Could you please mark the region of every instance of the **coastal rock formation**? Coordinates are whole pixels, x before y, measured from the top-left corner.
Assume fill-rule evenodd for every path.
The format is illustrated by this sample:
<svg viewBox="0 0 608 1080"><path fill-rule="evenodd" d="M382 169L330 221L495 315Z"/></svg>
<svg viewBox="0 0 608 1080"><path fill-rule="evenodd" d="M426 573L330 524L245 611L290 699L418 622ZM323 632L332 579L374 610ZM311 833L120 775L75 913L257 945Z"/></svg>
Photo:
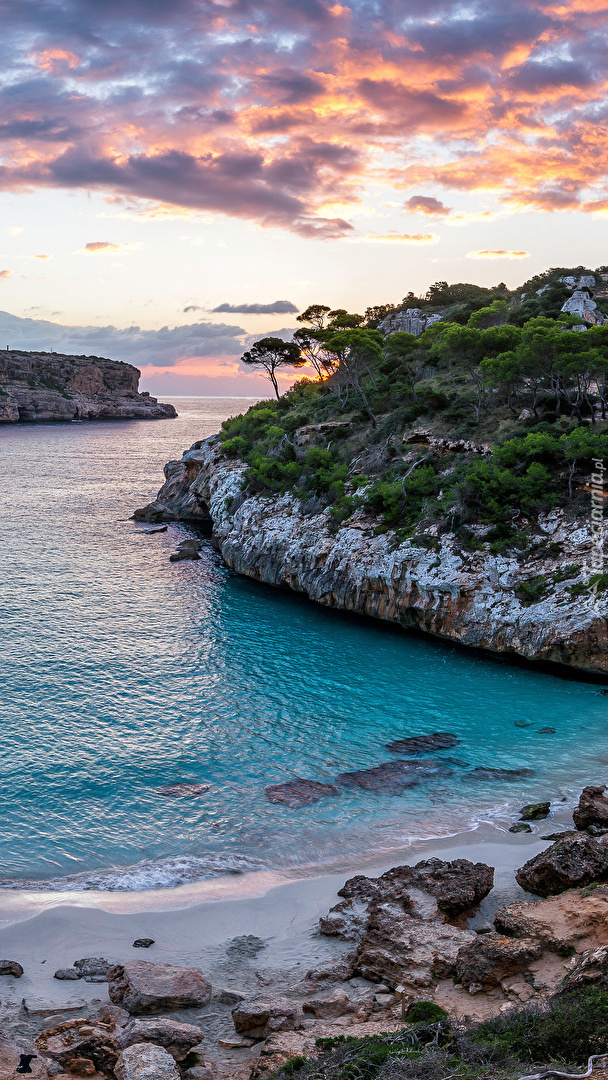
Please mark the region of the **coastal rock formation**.
<svg viewBox="0 0 608 1080"><path fill-rule="evenodd" d="M398 332L406 332L417 337L430 326L441 320L442 315L438 313L424 314L420 308L410 308L389 313L378 325L378 330L386 336Z"/></svg>
<svg viewBox="0 0 608 1080"><path fill-rule="evenodd" d="M180 1080L179 1070L173 1058L161 1047L147 1043L133 1044L122 1052L117 1063L114 1074L117 1080Z"/></svg>
<svg viewBox="0 0 608 1080"><path fill-rule="evenodd" d="M455 978L466 990L481 989L487 991L501 984L503 980L523 971L531 960L537 960L542 956L543 948L539 942L529 938L517 939L506 938L496 933L490 933L466 944L458 953L455 965Z"/></svg>
<svg viewBox="0 0 608 1080"><path fill-rule="evenodd" d="M133 515L140 521L186 520L213 526L213 538L226 563L235 571L268 584L289 587L326 606L368 615L494 653L567 665L588 672L608 674L608 599L599 592L595 604L572 592L575 585L581 588L592 542L590 523L572 520L560 509L549 510L539 518L538 543L520 554L493 554L489 550L465 552L454 533L432 536L432 548L426 545L427 536L402 541L391 532L376 533L377 519L358 511L337 531L329 510L306 516L299 500L290 493L274 497L247 495L240 489L246 464L223 454L217 436L184 453L182 460L165 466L167 481L154 502ZM542 598L531 602L518 591L523 582L543 578L548 586ZM581 568L577 576L562 582L558 572L565 563Z"/></svg>
<svg viewBox="0 0 608 1080"><path fill-rule="evenodd" d="M194 1007L201 1007L207 1004L211 997L211 985L200 970L165 964L157 964L145 961L131 961L111 968L108 973L108 989L111 1002L127 1010L131 1015L143 1015Z"/></svg>
<svg viewBox="0 0 608 1080"><path fill-rule="evenodd" d="M601 829L608 829L608 796L606 796L606 785L599 786L589 785L584 788L579 799L579 802L572 816L577 829L584 830L592 826Z"/></svg>
<svg viewBox="0 0 608 1080"><path fill-rule="evenodd" d="M608 849L590 836L570 834L552 844L549 848L529 860L516 874L517 883L527 891L546 897L562 892L568 889L608 880Z"/></svg>
<svg viewBox="0 0 608 1080"><path fill-rule="evenodd" d="M138 391L140 371L130 364L99 357L74 356L52 353L39 353L0 349L0 423L51 421L124 419L152 419L171 418L177 415L173 405L159 403L147 393Z"/></svg>
<svg viewBox="0 0 608 1080"><path fill-rule="evenodd" d="M604 315L599 310L595 301L591 299L589 293L583 289L576 289L568 300L566 300L561 309L562 312L574 315L580 317L587 325L602 325L608 321Z"/></svg>
<svg viewBox="0 0 608 1080"><path fill-rule="evenodd" d="M311 805L323 797L340 795L339 791L333 784L323 783L302 778L295 778L294 780L268 786L265 790L268 800L272 803L282 804L291 807L297 807Z"/></svg>
<svg viewBox="0 0 608 1080"><path fill-rule="evenodd" d="M434 733L427 735L409 737L394 741L386 745L387 749L395 753L415 754L422 754L452 748L461 741L455 736L448 733Z"/></svg>

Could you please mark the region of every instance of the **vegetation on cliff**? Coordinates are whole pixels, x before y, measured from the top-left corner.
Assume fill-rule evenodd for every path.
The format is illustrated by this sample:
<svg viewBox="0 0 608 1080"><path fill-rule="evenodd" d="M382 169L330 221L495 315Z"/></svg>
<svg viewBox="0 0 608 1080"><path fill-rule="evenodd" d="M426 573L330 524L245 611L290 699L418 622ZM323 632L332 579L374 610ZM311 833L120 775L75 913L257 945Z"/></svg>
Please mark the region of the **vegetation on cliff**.
<svg viewBox="0 0 608 1080"><path fill-rule="evenodd" d="M400 330L384 335L377 327L394 309L389 305L368 309L363 316L314 304L298 318L301 325L294 338L301 355L314 369L317 377L303 379L276 401L265 400L224 423L221 434L224 452L247 461L245 484L249 492L297 494L307 514L329 508L337 528L358 509L381 517L380 528L394 530L399 540L424 532L430 544L433 534L458 530L462 543L478 549L488 542L493 550L529 544L529 528L542 510L566 505L574 514L589 510L589 495L582 492L594 459L608 457L608 324L585 326L577 316L560 310L573 291L559 279L589 274L601 285L600 275L581 268L558 268L536 277L514 292L462 284L435 283L423 299L408 295L402 303L442 316L418 337ZM600 320L604 302L596 291Z"/></svg>

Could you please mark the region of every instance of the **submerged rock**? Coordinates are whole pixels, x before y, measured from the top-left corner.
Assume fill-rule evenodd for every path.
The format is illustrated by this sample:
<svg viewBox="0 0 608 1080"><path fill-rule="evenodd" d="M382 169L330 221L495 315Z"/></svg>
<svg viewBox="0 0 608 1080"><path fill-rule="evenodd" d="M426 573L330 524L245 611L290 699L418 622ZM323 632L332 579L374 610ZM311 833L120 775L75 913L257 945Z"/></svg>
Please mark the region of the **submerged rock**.
<svg viewBox="0 0 608 1080"><path fill-rule="evenodd" d="M369 769L343 773L336 777L336 783L346 788L358 788L375 793L397 795L427 779L445 778L453 775L453 770L446 766L433 761L391 761Z"/></svg>
<svg viewBox="0 0 608 1080"><path fill-rule="evenodd" d="M584 788L579 799L579 802L572 816L577 829L583 830L595 825L601 828L608 828L608 798L605 793L606 785L597 786L589 785Z"/></svg>
<svg viewBox="0 0 608 1080"><path fill-rule="evenodd" d="M386 748L391 751L398 753L415 754L423 754L432 752L437 750L450 749L459 744L460 740L454 735L447 733L436 733L425 735L412 737L408 737L386 744Z"/></svg>
<svg viewBox="0 0 608 1080"><path fill-rule="evenodd" d="M516 872L516 881L525 890L545 897L557 894L568 889L587 885L593 882L608 880L608 850L594 839L586 835L566 834L564 838L553 843L551 847L535 856Z"/></svg>
<svg viewBox="0 0 608 1080"><path fill-rule="evenodd" d="M291 807L297 807L311 805L324 797L337 796L341 794L333 784L314 781L302 778L297 778L293 780L265 787L266 796L271 803L282 804Z"/></svg>
<svg viewBox="0 0 608 1080"><path fill-rule="evenodd" d="M166 964L159 964L143 961L131 961L112 967L108 974L108 989L111 1002L123 1007L132 1015L150 1014L207 1005L211 997L211 985L199 969L189 968Z"/></svg>
<svg viewBox="0 0 608 1080"><path fill-rule="evenodd" d="M157 789L158 793L167 797L182 798L191 798L203 794L209 790L209 785L204 784L192 781L184 781L171 784L163 785Z"/></svg>
<svg viewBox="0 0 608 1080"><path fill-rule="evenodd" d="M482 781L489 780L508 781L516 779L533 777L535 775L533 770L525 768L517 769L509 769L478 766L466 774L467 778Z"/></svg>

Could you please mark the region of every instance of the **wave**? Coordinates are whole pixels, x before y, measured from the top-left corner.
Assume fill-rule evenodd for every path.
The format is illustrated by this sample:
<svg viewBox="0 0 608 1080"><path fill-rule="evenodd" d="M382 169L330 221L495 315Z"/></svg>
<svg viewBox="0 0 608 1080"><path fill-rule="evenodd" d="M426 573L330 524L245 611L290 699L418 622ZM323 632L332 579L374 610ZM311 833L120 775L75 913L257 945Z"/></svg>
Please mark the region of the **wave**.
<svg viewBox="0 0 608 1080"><path fill-rule="evenodd" d="M201 856L171 856L155 860L147 859L129 867L116 867L47 879L5 879L0 881L0 889L64 892L85 891L138 891L173 888L182 885L228 875L236 875L268 869L261 861L242 855L210 855Z"/></svg>

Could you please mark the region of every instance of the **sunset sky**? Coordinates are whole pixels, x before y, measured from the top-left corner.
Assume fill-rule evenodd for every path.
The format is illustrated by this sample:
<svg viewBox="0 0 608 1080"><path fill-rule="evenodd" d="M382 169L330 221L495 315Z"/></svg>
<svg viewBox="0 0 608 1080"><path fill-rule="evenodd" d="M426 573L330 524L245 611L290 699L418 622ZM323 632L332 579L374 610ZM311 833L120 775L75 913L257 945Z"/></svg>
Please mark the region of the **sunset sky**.
<svg viewBox="0 0 608 1080"><path fill-rule="evenodd" d="M259 393L261 382L237 364L245 345L264 334L294 328L294 315L313 301L360 311L372 304L399 301L408 290L423 291L436 279L514 285L548 266L608 263L608 154L606 88L608 81L608 0L461 0L352 0L347 4L298 0L2 0L0 140L0 333L3 345L105 355L133 362L144 371L144 387L162 394Z"/></svg>

